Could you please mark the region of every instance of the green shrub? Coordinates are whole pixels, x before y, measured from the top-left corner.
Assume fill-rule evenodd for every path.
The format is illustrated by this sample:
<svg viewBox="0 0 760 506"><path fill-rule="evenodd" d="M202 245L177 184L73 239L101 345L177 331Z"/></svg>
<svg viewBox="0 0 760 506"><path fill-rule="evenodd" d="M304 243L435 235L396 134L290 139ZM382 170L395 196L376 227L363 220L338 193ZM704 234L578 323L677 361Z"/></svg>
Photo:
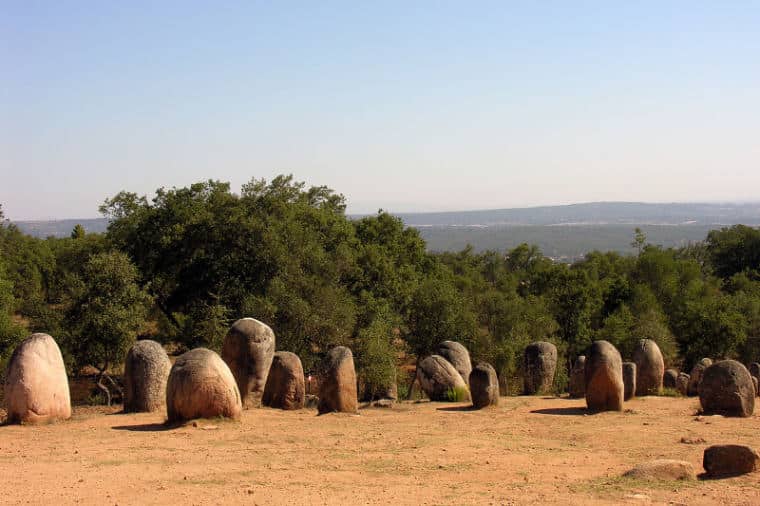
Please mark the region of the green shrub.
<svg viewBox="0 0 760 506"><path fill-rule="evenodd" d="M455 387L447 390L446 394L446 398L448 402L465 402L469 397L469 390L465 387Z"/></svg>

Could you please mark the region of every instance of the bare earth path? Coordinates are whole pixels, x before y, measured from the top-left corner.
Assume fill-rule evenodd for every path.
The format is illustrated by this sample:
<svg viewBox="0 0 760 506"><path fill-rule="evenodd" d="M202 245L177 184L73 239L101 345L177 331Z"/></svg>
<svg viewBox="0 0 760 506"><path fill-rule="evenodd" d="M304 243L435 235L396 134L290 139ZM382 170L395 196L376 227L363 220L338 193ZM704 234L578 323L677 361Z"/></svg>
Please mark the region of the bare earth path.
<svg viewBox="0 0 760 506"><path fill-rule="evenodd" d="M318 417L314 411L285 412L267 409L245 411L242 423L207 420L167 431L162 425L163 415L121 415L94 408L77 408L73 420L56 425L36 427L0 426L0 504L386 504L653 504L760 504L760 473L718 481L646 484L618 477L638 462L660 457L689 460L701 473L702 452L708 444L739 443L760 448L760 416L744 419L693 416L699 403L693 399L654 398L636 399L626 403L627 412L585 416L583 400L510 396L498 408L471 412L461 405L434 403L404 403L392 409L363 409L358 416L332 414ZM706 440L696 444L681 443L681 437Z"/></svg>

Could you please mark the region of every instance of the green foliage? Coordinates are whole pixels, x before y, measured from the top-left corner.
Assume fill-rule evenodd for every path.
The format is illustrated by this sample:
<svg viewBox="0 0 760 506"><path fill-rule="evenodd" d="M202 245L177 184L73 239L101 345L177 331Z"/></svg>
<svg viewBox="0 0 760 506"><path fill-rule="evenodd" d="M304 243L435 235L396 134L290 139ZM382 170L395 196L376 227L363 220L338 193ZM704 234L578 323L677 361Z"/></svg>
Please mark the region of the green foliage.
<svg viewBox="0 0 760 506"><path fill-rule="evenodd" d="M71 239L81 239L85 237L86 233L84 227L80 224L76 224L72 231L70 235Z"/></svg>
<svg viewBox="0 0 760 506"><path fill-rule="evenodd" d="M138 332L144 322L150 298L137 284L138 272L123 253L112 252L99 254L90 258L84 266L81 289L73 295L71 304L65 312L64 323L66 334L66 347L72 355L77 367L91 365L101 371L106 371L110 366L120 365L128 349L135 340Z"/></svg>
<svg viewBox="0 0 760 506"><path fill-rule="evenodd" d="M469 390L465 387L453 387L446 390L445 397L448 402L464 402L468 400L469 396Z"/></svg>
<svg viewBox="0 0 760 506"><path fill-rule="evenodd" d="M394 337L394 327L390 319L385 314L375 318L367 327L360 330L354 347L358 378L364 389L364 397L370 400L388 391L396 382L396 358L397 352L393 343Z"/></svg>

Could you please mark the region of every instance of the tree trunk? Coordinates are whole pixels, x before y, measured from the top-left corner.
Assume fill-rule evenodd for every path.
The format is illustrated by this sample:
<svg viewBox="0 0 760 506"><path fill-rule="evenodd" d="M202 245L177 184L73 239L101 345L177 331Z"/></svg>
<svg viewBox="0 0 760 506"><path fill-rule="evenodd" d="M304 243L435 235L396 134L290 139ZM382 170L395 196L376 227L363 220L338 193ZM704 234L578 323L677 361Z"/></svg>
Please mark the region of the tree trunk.
<svg viewBox="0 0 760 506"><path fill-rule="evenodd" d="M111 395L110 391L107 386L103 382L105 374L105 370L101 370L98 376L96 383L99 389L105 393L107 400L107 404L110 408L111 404Z"/></svg>

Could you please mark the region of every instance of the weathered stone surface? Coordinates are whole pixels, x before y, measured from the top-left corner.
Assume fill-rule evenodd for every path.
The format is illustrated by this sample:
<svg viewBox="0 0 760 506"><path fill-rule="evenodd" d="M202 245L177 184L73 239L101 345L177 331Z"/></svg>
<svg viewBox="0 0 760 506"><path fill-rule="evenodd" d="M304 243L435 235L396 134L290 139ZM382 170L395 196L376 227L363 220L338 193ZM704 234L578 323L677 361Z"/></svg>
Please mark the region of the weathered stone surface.
<svg viewBox="0 0 760 506"><path fill-rule="evenodd" d="M622 359L617 349L610 343L606 341L597 341L592 344L586 361L585 372L585 395L588 408L592 411L623 411L624 390L622 366Z"/></svg>
<svg viewBox="0 0 760 506"><path fill-rule="evenodd" d="M760 363L754 362L749 365L748 369L750 374L753 378L753 382L755 385L756 395L760 396Z"/></svg>
<svg viewBox="0 0 760 506"><path fill-rule="evenodd" d="M341 346L336 346L329 351L323 362L320 373L320 388L318 410L320 414L332 412L343 412L354 413L358 411L357 382L352 352L348 348Z"/></svg>
<svg viewBox="0 0 760 506"><path fill-rule="evenodd" d="M750 473L756 471L760 468L760 456L757 451L747 446L741 445L717 445L706 448L703 455L703 465L708 476L716 478L734 476Z"/></svg>
<svg viewBox="0 0 760 506"><path fill-rule="evenodd" d="M294 353L283 351L275 352L265 386L262 401L264 406L286 410L303 409L305 398L305 384L303 368L300 358Z"/></svg>
<svg viewBox="0 0 760 506"><path fill-rule="evenodd" d="M531 395L551 392L557 365L557 351L556 346L549 342L539 341L528 345L525 349L524 354L524 394Z"/></svg>
<svg viewBox="0 0 760 506"><path fill-rule="evenodd" d="M171 363L165 350L158 342L150 340L140 340L135 343L128 352L125 360L124 375L124 412L151 412L159 410L165 406L167 381L171 367Z"/></svg>
<svg viewBox="0 0 760 506"><path fill-rule="evenodd" d="M490 364L481 362L476 365L471 372L469 378L470 390L473 406L478 409L493 405L498 405L499 399L499 388L497 375L495 370Z"/></svg>
<svg viewBox="0 0 760 506"><path fill-rule="evenodd" d="M688 391L688 386L690 379L690 375L682 372L678 374L676 385L676 389L681 395L686 396Z"/></svg>
<svg viewBox="0 0 760 506"><path fill-rule="evenodd" d="M665 481L690 480L696 480L696 475L693 465L687 462L679 460L661 459L650 461L639 464L629 471L625 472L623 476L642 480Z"/></svg>
<svg viewBox="0 0 760 506"><path fill-rule="evenodd" d="M687 391L687 395L691 396L695 396L699 394L699 385L701 381L703 371L713 363L711 359L707 358L702 358L692 369L690 375L689 383Z"/></svg>
<svg viewBox="0 0 760 506"><path fill-rule="evenodd" d="M752 415L754 408L755 391L751 376L744 365L734 360L725 360L714 363L703 372L699 388L700 403L705 414L716 414L727 416L747 417Z"/></svg>
<svg viewBox="0 0 760 506"><path fill-rule="evenodd" d="M623 362L623 371L624 393L624 400L628 400L635 396L637 376L637 365L633 362Z"/></svg>
<svg viewBox="0 0 760 506"><path fill-rule="evenodd" d="M664 372L663 379L663 388L667 388L675 390L677 387L677 381L679 373L676 369L668 369Z"/></svg>
<svg viewBox="0 0 760 506"><path fill-rule="evenodd" d="M571 398L582 398L585 394L585 369L586 357L582 355L576 359L570 372L569 385L569 393Z"/></svg>
<svg viewBox="0 0 760 506"><path fill-rule="evenodd" d="M253 318L242 318L232 325L224 339L221 355L229 367L235 379L242 397L243 406L247 408L253 405L257 394L262 393L266 384L266 380L273 358L275 350L275 335L271 328L265 324Z"/></svg>
<svg viewBox="0 0 760 506"><path fill-rule="evenodd" d="M752 378L754 390L755 390L755 394L756 396L760 395L760 383L758 382L758 378L753 376Z"/></svg>
<svg viewBox="0 0 760 506"><path fill-rule="evenodd" d="M636 388L635 395L639 396L654 395L659 395L663 387L664 364L663 356L656 342L650 339L640 339L633 352L633 361L636 365Z"/></svg>
<svg viewBox="0 0 760 506"><path fill-rule="evenodd" d="M433 401L448 401L448 391L455 389L466 389L467 385L459 373L450 362L438 355L432 355L423 359L417 366L417 379L422 389L429 398Z"/></svg>
<svg viewBox="0 0 760 506"><path fill-rule="evenodd" d="M70 418L71 414L70 392L65 367L59 347L49 334L37 333L29 336L16 347L9 361L6 371L4 398L7 411L7 423L46 423Z"/></svg>
<svg viewBox="0 0 760 506"><path fill-rule="evenodd" d="M467 382L472 368L470 356L468 350L460 343L452 341L441 342L434 353L441 356L451 363L458 372L465 382Z"/></svg>
<svg viewBox="0 0 760 506"><path fill-rule="evenodd" d="M241 416L242 406L240 394L235 379L226 363L213 351L203 348L196 348L181 355L171 368L166 389L166 400L168 419L170 423L202 418L224 417L236 419Z"/></svg>

